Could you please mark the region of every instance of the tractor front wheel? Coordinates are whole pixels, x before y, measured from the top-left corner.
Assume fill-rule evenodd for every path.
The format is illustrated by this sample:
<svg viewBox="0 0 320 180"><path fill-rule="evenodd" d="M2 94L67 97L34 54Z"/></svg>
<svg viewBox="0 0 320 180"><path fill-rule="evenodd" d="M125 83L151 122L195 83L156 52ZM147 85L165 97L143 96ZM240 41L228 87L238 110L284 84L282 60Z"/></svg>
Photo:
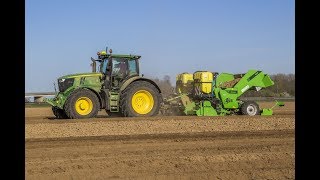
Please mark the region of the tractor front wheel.
<svg viewBox="0 0 320 180"><path fill-rule="evenodd" d="M260 113L259 105L256 102L252 101L248 101L244 102L241 106L241 113L244 115L254 116L255 115L259 115Z"/></svg>
<svg viewBox="0 0 320 180"><path fill-rule="evenodd" d="M52 106L52 110L54 115L55 115L57 119L68 119L68 117L63 109L60 109L54 106Z"/></svg>
<svg viewBox="0 0 320 180"><path fill-rule="evenodd" d="M65 104L64 109L68 117L72 119L89 118L95 117L98 113L99 108L100 109L98 97L91 91L87 89L79 89L72 93L68 98Z"/></svg>

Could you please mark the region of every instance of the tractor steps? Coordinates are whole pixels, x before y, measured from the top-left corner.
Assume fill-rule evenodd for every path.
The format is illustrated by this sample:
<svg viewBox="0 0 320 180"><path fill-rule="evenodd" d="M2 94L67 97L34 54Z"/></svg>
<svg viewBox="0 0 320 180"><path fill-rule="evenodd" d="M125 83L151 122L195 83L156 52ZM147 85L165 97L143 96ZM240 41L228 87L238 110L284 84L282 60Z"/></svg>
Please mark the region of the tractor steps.
<svg viewBox="0 0 320 180"><path fill-rule="evenodd" d="M109 98L110 96L109 100L110 108L110 112L119 112L119 97L120 99L119 94L118 92L109 92Z"/></svg>

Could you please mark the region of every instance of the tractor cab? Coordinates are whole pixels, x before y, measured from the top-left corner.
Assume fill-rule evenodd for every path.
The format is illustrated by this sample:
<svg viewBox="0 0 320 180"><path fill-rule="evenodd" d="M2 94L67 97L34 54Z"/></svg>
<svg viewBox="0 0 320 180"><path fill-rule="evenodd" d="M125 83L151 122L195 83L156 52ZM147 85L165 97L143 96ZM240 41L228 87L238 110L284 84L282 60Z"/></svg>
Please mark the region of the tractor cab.
<svg viewBox="0 0 320 180"><path fill-rule="evenodd" d="M128 55L112 54L112 50L110 48L109 53L111 54L107 54L106 51L102 51L97 53L98 57L98 59L94 59L92 58L90 59L94 62L91 64L93 69L91 70L94 72L96 71L96 67L95 62L99 62L99 66L98 67L99 71L103 76L102 75L102 79L104 82L104 88L109 89L119 89L123 83L124 82L128 79L135 76L139 76L139 63L138 61L141 56L135 55Z"/></svg>

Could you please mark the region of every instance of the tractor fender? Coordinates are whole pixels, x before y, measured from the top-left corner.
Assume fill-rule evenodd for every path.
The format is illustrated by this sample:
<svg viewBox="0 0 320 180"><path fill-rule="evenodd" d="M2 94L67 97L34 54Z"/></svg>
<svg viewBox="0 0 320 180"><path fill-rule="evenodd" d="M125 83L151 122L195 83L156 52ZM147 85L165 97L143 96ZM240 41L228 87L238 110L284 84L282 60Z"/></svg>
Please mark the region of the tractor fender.
<svg viewBox="0 0 320 180"><path fill-rule="evenodd" d="M128 79L128 80L124 82L120 89L120 93L121 92L128 86L133 82L138 81L146 81L152 84L158 89L159 93L161 93L161 91L159 87L155 82L150 79L138 76L134 77L132 77Z"/></svg>

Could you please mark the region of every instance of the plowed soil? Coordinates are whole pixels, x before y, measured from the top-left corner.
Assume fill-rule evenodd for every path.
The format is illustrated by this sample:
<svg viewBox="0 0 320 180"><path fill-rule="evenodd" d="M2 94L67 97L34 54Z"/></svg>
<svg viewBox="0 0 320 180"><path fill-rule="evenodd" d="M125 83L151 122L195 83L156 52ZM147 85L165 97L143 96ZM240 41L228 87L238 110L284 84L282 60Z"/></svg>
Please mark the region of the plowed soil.
<svg viewBox="0 0 320 180"><path fill-rule="evenodd" d="M214 117L179 116L161 116L137 118L109 117L102 110L97 118L72 120L55 120L50 108L25 108L25 138L26 146L25 169L26 179L295 179L295 102L285 102L286 106L274 108L274 116L236 116ZM272 107L273 103L259 103L261 107Z"/></svg>

